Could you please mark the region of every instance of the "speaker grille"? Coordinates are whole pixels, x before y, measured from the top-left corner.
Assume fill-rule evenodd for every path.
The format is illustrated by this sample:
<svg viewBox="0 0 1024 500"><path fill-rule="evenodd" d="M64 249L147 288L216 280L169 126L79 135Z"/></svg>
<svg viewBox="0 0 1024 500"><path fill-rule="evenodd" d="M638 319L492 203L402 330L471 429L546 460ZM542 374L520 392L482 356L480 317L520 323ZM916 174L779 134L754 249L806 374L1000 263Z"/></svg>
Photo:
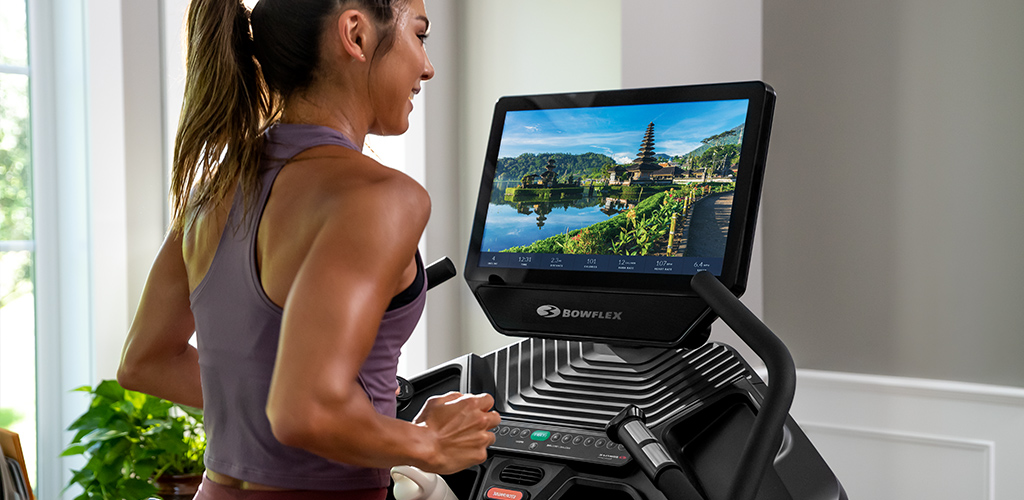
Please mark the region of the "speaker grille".
<svg viewBox="0 0 1024 500"><path fill-rule="evenodd" d="M507 483L527 486L531 486L540 482L544 475L543 468L515 464L511 464L502 469L499 475L500 480Z"/></svg>

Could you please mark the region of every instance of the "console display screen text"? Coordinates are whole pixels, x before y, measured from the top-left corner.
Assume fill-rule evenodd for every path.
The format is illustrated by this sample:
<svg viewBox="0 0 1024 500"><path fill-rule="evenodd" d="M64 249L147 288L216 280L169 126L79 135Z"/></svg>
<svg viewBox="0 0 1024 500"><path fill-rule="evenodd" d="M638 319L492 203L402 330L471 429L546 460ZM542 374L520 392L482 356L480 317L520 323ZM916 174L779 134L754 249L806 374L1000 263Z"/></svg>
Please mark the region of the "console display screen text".
<svg viewBox="0 0 1024 500"><path fill-rule="evenodd" d="M703 269L720 275L724 257L748 105L748 100L735 100L516 111L506 113L480 250L480 267L691 275Z"/></svg>

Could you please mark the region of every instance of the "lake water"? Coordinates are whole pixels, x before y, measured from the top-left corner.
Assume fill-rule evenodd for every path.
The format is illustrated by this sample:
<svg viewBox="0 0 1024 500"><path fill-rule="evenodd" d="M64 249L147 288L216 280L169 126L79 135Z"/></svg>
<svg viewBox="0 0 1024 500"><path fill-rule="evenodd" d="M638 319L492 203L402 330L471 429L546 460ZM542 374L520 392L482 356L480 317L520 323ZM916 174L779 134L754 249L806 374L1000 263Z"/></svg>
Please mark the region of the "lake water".
<svg viewBox="0 0 1024 500"><path fill-rule="evenodd" d="M594 197L560 202L512 202L498 203L493 200L489 205L481 247L482 252L498 252L512 247L526 245L562 233L589 226L608 219L619 211L630 208L625 203L600 197Z"/></svg>

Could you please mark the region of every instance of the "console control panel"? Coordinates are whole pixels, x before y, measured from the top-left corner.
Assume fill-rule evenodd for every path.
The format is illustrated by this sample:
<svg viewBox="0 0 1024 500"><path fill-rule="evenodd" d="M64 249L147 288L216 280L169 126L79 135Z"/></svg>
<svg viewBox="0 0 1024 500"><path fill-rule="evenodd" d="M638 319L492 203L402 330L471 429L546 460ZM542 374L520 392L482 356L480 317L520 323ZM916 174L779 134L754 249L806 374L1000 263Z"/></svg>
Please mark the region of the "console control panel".
<svg viewBox="0 0 1024 500"><path fill-rule="evenodd" d="M514 422L503 420L502 424L490 431L496 435L496 441L489 449L496 451L505 451L605 465L620 466L628 463L631 459L623 446L610 441L603 432L551 425Z"/></svg>

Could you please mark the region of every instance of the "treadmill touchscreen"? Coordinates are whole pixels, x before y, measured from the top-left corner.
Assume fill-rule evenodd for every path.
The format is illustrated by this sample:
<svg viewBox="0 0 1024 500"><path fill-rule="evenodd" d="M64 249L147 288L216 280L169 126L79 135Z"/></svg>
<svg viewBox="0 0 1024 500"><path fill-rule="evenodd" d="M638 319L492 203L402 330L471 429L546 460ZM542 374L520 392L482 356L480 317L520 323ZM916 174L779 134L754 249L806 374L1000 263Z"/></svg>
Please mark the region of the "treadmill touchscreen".
<svg viewBox="0 0 1024 500"><path fill-rule="evenodd" d="M480 247L479 267L672 275L691 275L703 269L721 275L749 105L749 99L722 100L507 111L504 120Z"/></svg>
<svg viewBox="0 0 1024 500"><path fill-rule="evenodd" d="M745 289L774 102L774 91L762 81L704 85L502 97L495 106L466 263L465 278L485 313L499 332L515 335L660 346L699 344L714 316L692 288L689 281L700 271L711 272L738 297Z"/></svg>

